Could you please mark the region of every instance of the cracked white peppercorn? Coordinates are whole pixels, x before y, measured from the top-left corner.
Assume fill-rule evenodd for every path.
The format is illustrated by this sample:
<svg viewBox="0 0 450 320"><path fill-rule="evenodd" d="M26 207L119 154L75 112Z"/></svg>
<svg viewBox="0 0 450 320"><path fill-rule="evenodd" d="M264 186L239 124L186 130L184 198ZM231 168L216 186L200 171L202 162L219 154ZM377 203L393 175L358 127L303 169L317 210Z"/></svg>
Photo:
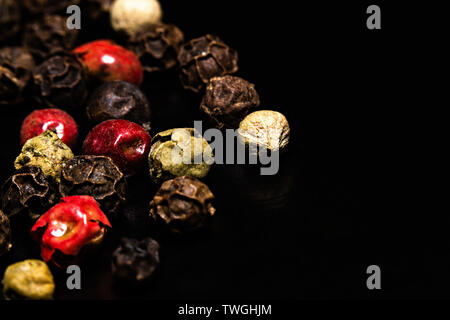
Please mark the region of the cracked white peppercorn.
<svg viewBox="0 0 450 320"><path fill-rule="evenodd" d="M250 148L250 151L257 152L258 148L265 148L273 152L276 151L282 152L286 148L289 142L290 132L289 124L285 116L279 112L268 110L262 110L251 113L242 120L239 126L238 133L238 138L241 143Z"/></svg>
<svg viewBox="0 0 450 320"><path fill-rule="evenodd" d="M124 32L129 35L131 35L145 28L150 27L160 22L162 17L162 10L159 1L155 0L114 0L111 6L110 14L112 27L115 31Z"/></svg>

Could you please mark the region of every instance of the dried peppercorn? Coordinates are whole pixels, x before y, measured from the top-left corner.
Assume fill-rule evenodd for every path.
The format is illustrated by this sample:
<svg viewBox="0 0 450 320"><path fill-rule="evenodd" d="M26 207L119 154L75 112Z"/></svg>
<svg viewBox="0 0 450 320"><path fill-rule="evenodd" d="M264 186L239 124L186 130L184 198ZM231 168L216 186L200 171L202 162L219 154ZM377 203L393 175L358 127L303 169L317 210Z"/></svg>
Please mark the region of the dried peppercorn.
<svg viewBox="0 0 450 320"><path fill-rule="evenodd" d="M23 101L24 93L30 82L32 76L32 72L35 66L33 57L27 50L17 47L6 47L1 49L0 50L0 104L15 104Z"/></svg>
<svg viewBox="0 0 450 320"><path fill-rule="evenodd" d="M63 143L55 132L48 130L38 136L28 140L23 146L21 154L15 159L15 168L20 169L25 166L36 166L40 167L45 175L51 177L59 183L61 171L64 162L74 157L73 153L68 146Z"/></svg>
<svg viewBox="0 0 450 320"><path fill-rule="evenodd" d="M144 283L151 278L160 263L159 254L159 246L158 242L151 238L147 238L140 240L128 238L122 238L121 243L117 249L113 252L112 259L112 274L116 279L125 281L130 284L135 285L139 285Z"/></svg>
<svg viewBox="0 0 450 320"><path fill-rule="evenodd" d="M185 88L199 93L202 90L212 77L232 74L238 71L238 55L236 51L232 49L216 36L208 34L192 40L182 45L179 51L178 58L181 70L180 77L182 83Z"/></svg>
<svg viewBox="0 0 450 320"><path fill-rule="evenodd" d="M33 166L28 166L16 171L12 175L3 185L1 189L1 200L3 212L9 217L21 214L28 214L32 220L35 220L55 204L59 201L59 197L56 186L52 180L47 178L39 167Z"/></svg>
<svg viewBox="0 0 450 320"><path fill-rule="evenodd" d="M21 16L20 7L17 0L0 0L0 41L3 41L9 39L17 34L20 30L20 24Z"/></svg>
<svg viewBox="0 0 450 320"><path fill-rule="evenodd" d="M283 152L289 143L290 129L286 116L278 112L269 110L260 110L252 113L245 117L239 125L238 136L238 141L250 149L251 154L256 154L261 147L265 148L271 151Z"/></svg>
<svg viewBox="0 0 450 320"><path fill-rule="evenodd" d="M59 108L67 110L74 110L82 107L87 95L87 81L83 67L78 60L71 55L59 54L49 58L35 68L33 75L34 85L34 97L41 106L53 108Z"/></svg>
<svg viewBox="0 0 450 320"><path fill-rule="evenodd" d="M38 219L31 230L31 234L34 240L41 245L41 255L44 261L51 261L57 266L61 267L79 261L90 248L97 246L103 241L107 228L111 226L107 218L100 208L95 199L89 196L72 196L63 198L61 203L56 205Z"/></svg>
<svg viewBox="0 0 450 320"><path fill-rule="evenodd" d="M150 129L150 108L149 103L145 95L139 88L132 84L124 81L114 81L105 83L96 89L92 94L88 100L87 107L87 118L94 124L98 124L104 121L112 119L123 119L137 123L144 127L148 132Z"/></svg>
<svg viewBox="0 0 450 320"><path fill-rule="evenodd" d="M11 232L9 218L4 214L2 210L0 210L0 257L11 249L12 246L11 241Z"/></svg>
<svg viewBox="0 0 450 320"><path fill-rule="evenodd" d="M179 48L184 40L184 36L180 29L174 25L166 24L159 24L140 31L130 36L128 41L129 43L129 48L138 56L145 71L150 72L164 71L175 67L177 63L177 56Z"/></svg>
<svg viewBox="0 0 450 320"><path fill-rule="evenodd" d="M27 24L25 28L22 45L38 58L43 59L49 56L62 51L72 49L78 35L78 29L67 29L66 17L55 15L44 15L44 16Z"/></svg>
<svg viewBox="0 0 450 320"><path fill-rule="evenodd" d="M214 125L219 129L226 128L230 128L234 129L238 127L240 122L248 113L252 109L258 106L260 102L259 96L255 89L254 85L239 77L227 75L228 76L217 77L211 78L206 88L206 91L200 106L200 110L206 114Z"/></svg>
<svg viewBox="0 0 450 320"><path fill-rule="evenodd" d="M85 155L83 156L77 156L66 162L61 175L61 181L59 187L60 194L64 197L75 195L89 195L99 202L103 210L107 213L115 213L119 207L126 199L126 182L123 174L109 157L101 156L93 156Z"/></svg>
<svg viewBox="0 0 450 320"><path fill-rule="evenodd" d="M42 261L33 259L29 259L9 265L6 270L2 281L3 285L3 295L6 300L52 300L55 287L54 279L46 263Z"/></svg>
<svg viewBox="0 0 450 320"><path fill-rule="evenodd" d="M187 175L198 178L202 178L207 175L214 160L212 150L207 141L192 128L179 128L167 130L154 136L153 141L148 158L149 160L150 175L153 181L157 183L179 176Z"/></svg>
<svg viewBox="0 0 450 320"><path fill-rule="evenodd" d="M170 180L164 182L150 203L150 216L153 222L168 227L169 230L175 233L182 233L196 230L200 228L204 225L208 218L215 214L215 209L212 204L214 196L207 185L195 178L183 176Z"/></svg>
<svg viewBox="0 0 450 320"><path fill-rule="evenodd" d="M80 2L80 0L21 0L21 4L32 14L42 14L60 12L65 12L67 7L71 5L78 5Z"/></svg>

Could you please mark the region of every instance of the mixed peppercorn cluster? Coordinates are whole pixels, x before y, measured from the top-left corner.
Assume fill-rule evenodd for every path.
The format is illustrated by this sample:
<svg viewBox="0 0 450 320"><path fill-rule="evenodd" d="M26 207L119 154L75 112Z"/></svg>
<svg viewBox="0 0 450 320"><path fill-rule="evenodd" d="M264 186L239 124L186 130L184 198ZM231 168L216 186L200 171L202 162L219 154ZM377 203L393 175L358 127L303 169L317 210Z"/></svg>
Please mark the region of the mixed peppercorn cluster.
<svg viewBox="0 0 450 320"><path fill-rule="evenodd" d="M213 157L213 151L206 140L194 134L194 128L173 128L151 135L151 106L145 93L139 88L146 77L178 67L182 87L203 96L199 109L209 121L210 126L221 130L229 128L251 132L274 128L281 128L279 136L242 134L243 143L262 145L273 151L285 149L289 138L289 126L283 114L271 110L256 111L261 102L254 85L234 75L238 70L238 54L218 37L209 34L185 42L183 32L176 26L162 22L162 10L158 0L48 0L32 1L0 0L0 16L1 42L22 36L22 46L3 46L0 50L0 108L20 103L29 93L38 107L23 120L20 134L22 150L14 162L15 170L0 189L0 256L14 249L10 232L29 233L40 247L42 260L27 260L8 266L3 279L3 292L6 299L51 299L55 287L52 275L46 263L62 268L82 262L84 257L100 247L101 243L120 221L121 209L127 200L127 180L142 173L148 162L151 181L160 188L148 205L149 219L153 225L173 233L182 234L202 228L215 213L213 192L201 180L209 173L211 163L174 163L170 155L179 144L201 145L200 149L187 156L196 157L196 152ZM112 271L117 279L135 284L147 283L159 265L159 244L153 239L124 238L112 255ZM66 28L64 9L73 4L80 5L88 17L90 25L109 19L118 41L101 39L76 46L79 30ZM79 136L79 126L72 116L82 114L92 128L85 138L79 153L74 154ZM18 217L28 219L32 228L27 230L11 230L10 221Z"/></svg>

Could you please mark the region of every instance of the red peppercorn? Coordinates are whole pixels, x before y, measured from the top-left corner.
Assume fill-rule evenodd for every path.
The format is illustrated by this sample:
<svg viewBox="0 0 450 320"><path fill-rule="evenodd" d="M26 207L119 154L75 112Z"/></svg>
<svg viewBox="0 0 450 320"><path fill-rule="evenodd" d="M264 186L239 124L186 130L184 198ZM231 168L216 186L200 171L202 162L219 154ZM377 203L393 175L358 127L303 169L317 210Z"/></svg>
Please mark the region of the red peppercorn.
<svg viewBox="0 0 450 320"><path fill-rule="evenodd" d="M59 109L43 109L39 110L35 110L26 117L21 126L21 144L24 145L26 141L41 134L47 130L53 130L63 142L71 148L75 147L78 135L78 126L74 119L67 113Z"/></svg>
<svg viewBox="0 0 450 320"><path fill-rule="evenodd" d="M146 162L150 148L151 138L149 134L140 126L133 122L121 119L105 121L93 128L86 138L83 144L83 153L89 155L102 155L110 157L121 170L128 176L134 175L142 169Z"/></svg>
<svg viewBox="0 0 450 320"><path fill-rule="evenodd" d="M104 82L120 80L129 82L138 86L143 82L143 68L138 58L133 52L122 47L109 40L98 40L80 46L73 50L74 53L78 54L80 60L86 67L90 75Z"/></svg>
<svg viewBox="0 0 450 320"><path fill-rule="evenodd" d="M31 235L41 246L41 255L44 261L51 261L58 266L62 266L57 255L55 260L55 253L58 252L60 258L61 255L74 258L88 245L97 244L102 240L106 231L106 226L111 227L111 225L104 213L100 209L98 204L91 196L73 196L62 198L63 202L56 205L38 219L31 231Z"/></svg>

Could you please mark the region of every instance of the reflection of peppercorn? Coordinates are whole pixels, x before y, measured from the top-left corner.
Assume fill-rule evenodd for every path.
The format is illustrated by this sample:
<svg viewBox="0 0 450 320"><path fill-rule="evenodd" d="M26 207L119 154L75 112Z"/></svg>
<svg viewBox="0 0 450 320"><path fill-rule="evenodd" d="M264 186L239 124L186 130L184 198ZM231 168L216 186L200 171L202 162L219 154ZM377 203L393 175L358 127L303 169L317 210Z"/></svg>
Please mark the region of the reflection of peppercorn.
<svg viewBox="0 0 450 320"><path fill-rule="evenodd" d="M149 103L145 95L139 88L132 84L124 81L115 81L113 82L106 82L95 90L90 97L87 104L87 115L92 124L98 124L104 121L112 119L123 119L137 123L144 127L148 131L150 128L150 110Z"/></svg>
<svg viewBox="0 0 450 320"><path fill-rule="evenodd" d="M3 212L10 217L23 213L29 215L31 219L35 220L52 206L60 200L53 181L47 178L39 167L33 166L28 166L16 171L3 185L1 191L1 199Z"/></svg>
<svg viewBox="0 0 450 320"><path fill-rule="evenodd" d="M34 82L34 96L37 101L42 106L53 108L61 108L67 110L73 110L82 107L87 95L87 85L84 71L82 65L72 56L59 54L53 56L36 67L33 74Z"/></svg>
<svg viewBox="0 0 450 320"><path fill-rule="evenodd" d="M20 28L20 22L21 18L20 7L17 0L0 0L0 41L6 40L14 36L19 32Z"/></svg>
<svg viewBox="0 0 450 320"><path fill-rule="evenodd" d="M72 49L78 34L78 29L68 29L66 23L66 18L58 15L46 15L36 20L32 21L26 25L23 40L23 45L38 58L44 58L61 51Z"/></svg>
<svg viewBox="0 0 450 320"><path fill-rule="evenodd" d="M239 125L240 121L248 114L249 110L258 106L260 102L259 96L255 89L254 85L239 77L231 76L227 75L222 77L216 77L212 78L206 88L206 91L200 106L200 110L205 113L218 129L227 128L236 129Z"/></svg>
<svg viewBox="0 0 450 320"><path fill-rule="evenodd" d="M21 102L23 99L24 93L30 82L32 76L32 72L34 68L34 59L28 51L22 48L16 47L6 47L1 49L0 50L0 104L13 104Z"/></svg>
<svg viewBox="0 0 450 320"><path fill-rule="evenodd" d="M202 37L194 39L181 46L178 56L178 60L181 68L180 78L184 87L195 92L200 92L212 77L232 74L238 71L238 55L236 51L232 49L224 43L217 37L208 34Z"/></svg>
<svg viewBox="0 0 450 320"><path fill-rule="evenodd" d="M62 171L61 180L59 187L59 191L63 197L75 195L89 195L99 202L103 210L107 213L115 213L121 204L125 201L126 189L126 184L124 176L119 169L109 157L101 156L93 156L85 155L83 156L78 156L66 162Z"/></svg>
<svg viewBox="0 0 450 320"><path fill-rule="evenodd" d="M164 225L171 231L175 233L180 233L192 231L198 229L203 226L208 218L214 215L215 209L212 204L214 197L207 185L197 179L183 176L170 180L164 182L150 204L150 217L155 223Z"/></svg>
<svg viewBox="0 0 450 320"><path fill-rule="evenodd" d="M11 232L9 219L0 209L0 256L1 256L11 249L12 246L11 241Z"/></svg>
<svg viewBox="0 0 450 320"><path fill-rule="evenodd" d="M165 24L159 24L132 35L129 39L129 47L139 58L143 67L146 72L164 71L173 68L177 63L177 54L180 46L184 39L184 35L179 28L173 25Z"/></svg>
<svg viewBox="0 0 450 320"><path fill-rule="evenodd" d="M136 285L142 284L149 280L159 265L159 246L158 242L150 238L139 240L127 238L123 238L119 247L114 252L112 258L112 273L117 279L127 281L131 284Z"/></svg>
<svg viewBox="0 0 450 320"><path fill-rule="evenodd" d="M55 287L53 277L47 265L43 261L31 259L30 260L26 260L10 265L6 270L2 281L3 285L3 295L6 300L22 300L26 299L33 300L52 300Z"/></svg>

